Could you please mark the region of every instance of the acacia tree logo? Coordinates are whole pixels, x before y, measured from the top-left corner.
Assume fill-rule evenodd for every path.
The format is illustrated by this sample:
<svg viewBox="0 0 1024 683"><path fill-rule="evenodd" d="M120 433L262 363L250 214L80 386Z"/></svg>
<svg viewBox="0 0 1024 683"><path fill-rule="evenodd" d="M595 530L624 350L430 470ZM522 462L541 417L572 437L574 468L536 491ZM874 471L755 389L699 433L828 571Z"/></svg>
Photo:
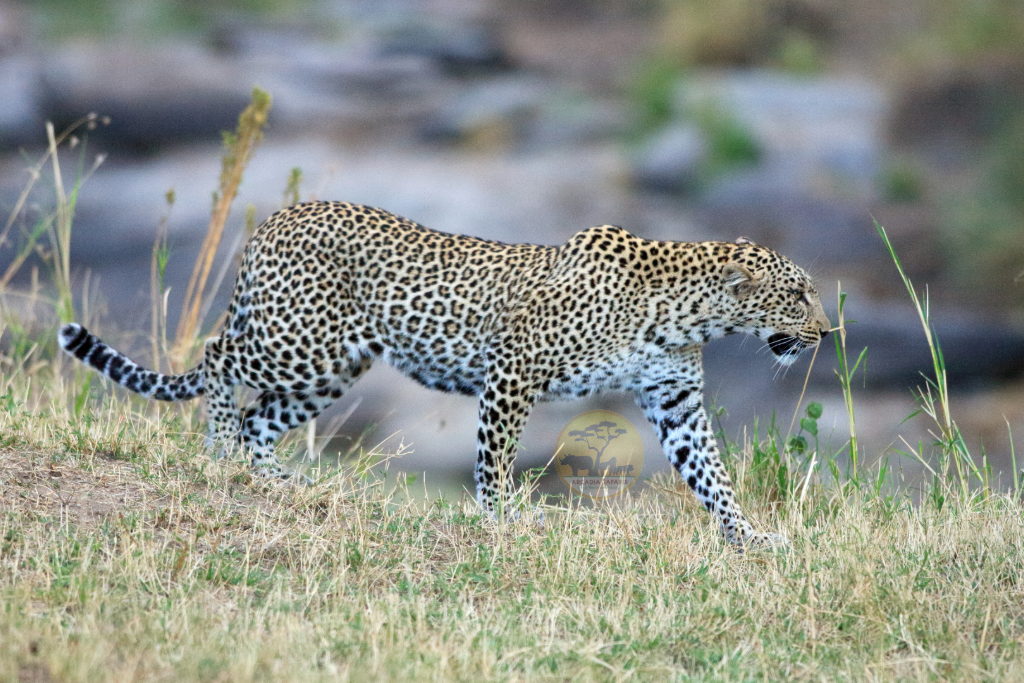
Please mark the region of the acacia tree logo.
<svg viewBox="0 0 1024 683"><path fill-rule="evenodd" d="M598 423L589 425L584 430L571 430L568 435L575 437L575 441L585 443L588 450L594 451L592 473L606 473L610 465L615 467L615 458L609 463L602 462L603 455L613 440L628 433L626 429L620 427L613 421L604 420Z"/></svg>
<svg viewBox="0 0 1024 683"><path fill-rule="evenodd" d="M581 414L569 422L561 432L556 453L561 453L555 460L556 469L563 481L573 492L592 498L609 498L621 494L634 483L643 467L643 443L636 429L626 418L611 411L595 410Z"/></svg>

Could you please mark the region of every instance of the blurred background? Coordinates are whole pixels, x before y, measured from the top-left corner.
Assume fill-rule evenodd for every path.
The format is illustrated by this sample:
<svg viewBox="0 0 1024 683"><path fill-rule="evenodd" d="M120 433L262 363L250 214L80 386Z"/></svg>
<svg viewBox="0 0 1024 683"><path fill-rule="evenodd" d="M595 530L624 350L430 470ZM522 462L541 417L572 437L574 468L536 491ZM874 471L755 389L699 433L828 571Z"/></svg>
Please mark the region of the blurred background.
<svg viewBox="0 0 1024 683"><path fill-rule="evenodd" d="M301 168L300 198L335 199L376 205L438 229L501 240L558 244L580 229L611 222L651 240L751 239L785 253L812 273L834 322L840 288L847 296L848 343L853 358L868 347L852 388L865 464L887 456L913 486L920 468L897 452L934 440L912 394L932 364L922 327L872 219L886 227L911 279L930 294L931 314L949 368L954 414L975 456L985 453L1004 483L1011 481L1011 433L1024 445L1024 4L1019 0L528 0L0 0L0 206L9 213L46 143L45 120L65 127L92 111L106 118L64 162L69 173L87 176L77 197L71 263L86 314L113 341L149 361L150 263L159 226L166 225L168 308L172 328L206 227L220 169L220 131L233 129L256 84L274 96L265 138L246 175L218 257L229 266L214 313L225 305L247 205L260 220L289 201L285 191L292 168ZM470 485L476 422L475 400L428 392L381 364L320 420L321 426L345 418L334 447L346 450L356 441L404 452L392 467L426 474L426 484ZM707 392L730 439L762 434L775 416L785 431L796 408L810 357L781 373L759 341L735 338L711 344L706 352ZM630 417L646 439L645 475L667 468L653 434L630 401L615 395L538 407L524 435L520 468L547 463L560 427L583 410L606 407ZM849 436L831 337L818 353L805 400L823 403L818 438L838 450ZM32 230L32 213L53 210L53 184L39 184L0 249L0 272L5 271ZM33 288L33 271L45 282L46 250L39 250L8 283L8 292Z"/></svg>

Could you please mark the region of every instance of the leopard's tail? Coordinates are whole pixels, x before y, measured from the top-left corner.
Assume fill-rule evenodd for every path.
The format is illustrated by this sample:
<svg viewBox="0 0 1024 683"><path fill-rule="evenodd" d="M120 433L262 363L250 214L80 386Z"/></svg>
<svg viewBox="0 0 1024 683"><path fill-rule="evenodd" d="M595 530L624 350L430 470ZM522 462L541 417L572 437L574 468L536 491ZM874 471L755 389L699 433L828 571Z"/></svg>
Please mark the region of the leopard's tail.
<svg viewBox="0 0 1024 683"><path fill-rule="evenodd" d="M67 353L88 364L105 376L126 388L147 397L165 401L181 401L197 398L204 393L204 377L201 365L180 375L166 375L143 368L124 355L106 344L83 327L74 322L62 327L58 335L59 344Z"/></svg>

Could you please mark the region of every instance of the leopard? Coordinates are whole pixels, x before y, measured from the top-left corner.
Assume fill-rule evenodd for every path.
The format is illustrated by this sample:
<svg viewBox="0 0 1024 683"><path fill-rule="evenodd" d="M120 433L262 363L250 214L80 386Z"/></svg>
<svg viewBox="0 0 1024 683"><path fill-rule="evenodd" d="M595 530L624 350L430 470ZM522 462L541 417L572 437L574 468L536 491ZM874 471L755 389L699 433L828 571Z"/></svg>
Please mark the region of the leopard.
<svg viewBox="0 0 1024 683"><path fill-rule="evenodd" d="M381 209L333 200L299 203L274 213L257 228L246 245L222 328L205 340L201 363L179 375L164 374L144 368L76 323L65 324L58 332L59 347L122 387L152 399L175 402L205 397L209 440L221 456L241 451L258 475L286 480L296 474L279 464L273 445L284 433L307 423L340 397L380 359L427 388L478 397L478 422L474 476L477 502L488 515L500 514L516 493L512 472L518 441L531 410L540 401L580 398L607 391L630 393L655 432L668 461L717 523L726 541L736 546L786 544L784 535L757 532L741 511L704 404L703 346L729 334L749 334L765 343L780 367L791 366L802 351L815 347L831 328L811 277L787 257L747 239L690 242L647 240L614 225L592 226L557 246L501 242L433 230ZM240 406L238 387L248 388L253 401Z"/></svg>

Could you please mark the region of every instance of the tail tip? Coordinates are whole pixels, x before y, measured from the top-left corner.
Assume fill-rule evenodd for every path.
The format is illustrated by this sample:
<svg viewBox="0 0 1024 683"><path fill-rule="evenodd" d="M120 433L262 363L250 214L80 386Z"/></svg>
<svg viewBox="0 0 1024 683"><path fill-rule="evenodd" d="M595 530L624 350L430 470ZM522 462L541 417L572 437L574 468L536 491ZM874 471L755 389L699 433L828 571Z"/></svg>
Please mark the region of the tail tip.
<svg viewBox="0 0 1024 683"><path fill-rule="evenodd" d="M84 329L81 325L72 322L65 325L60 329L58 336L58 342L62 349L67 349L70 344L77 338Z"/></svg>

